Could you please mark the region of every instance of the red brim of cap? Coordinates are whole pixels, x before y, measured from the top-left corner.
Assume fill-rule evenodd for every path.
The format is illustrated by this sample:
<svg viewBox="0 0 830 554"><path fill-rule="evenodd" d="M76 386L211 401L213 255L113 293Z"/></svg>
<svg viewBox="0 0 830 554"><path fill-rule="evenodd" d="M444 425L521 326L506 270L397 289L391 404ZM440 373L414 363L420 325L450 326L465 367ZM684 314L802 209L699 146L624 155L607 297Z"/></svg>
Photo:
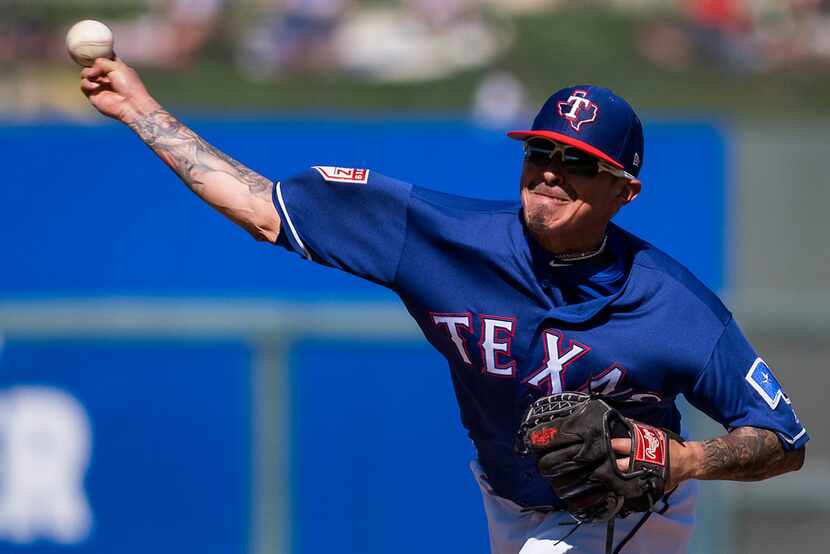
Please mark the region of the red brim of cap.
<svg viewBox="0 0 830 554"><path fill-rule="evenodd" d="M507 133L507 137L518 140L525 140L536 137L549 139L569 145L599 158L620 169L625 169L623 165L602 151L584 142L570 136L551 131L536 130L538 131L512 131Z"/></svg>

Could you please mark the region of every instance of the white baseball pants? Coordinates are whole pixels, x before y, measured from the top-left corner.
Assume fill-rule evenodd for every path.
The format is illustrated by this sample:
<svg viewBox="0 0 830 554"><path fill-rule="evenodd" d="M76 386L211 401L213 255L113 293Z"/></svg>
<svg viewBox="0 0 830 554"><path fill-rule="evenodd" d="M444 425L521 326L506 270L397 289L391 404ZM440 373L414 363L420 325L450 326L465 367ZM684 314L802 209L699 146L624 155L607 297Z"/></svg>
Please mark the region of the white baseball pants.
<svg viewBox="0 0 830 554"><path fill-rule="evenodd" d="M482 493L484 508L487 516L492 554L601 554L605 553L606 533L606 523L587 523L574 530L574 520L565 512L544 513L531 511L522 511L521 507L510 500L495 495L478 463L473 461L471 467ZM665 507L664 502L659 503L657 508L638 529L634 529L645 514L632 514L625 518L616 520L614 532L614 552L619 550L620 554L685 554L694 526L694 515L699 483L695 481L685 481L667 498L668 507L663 514L656 513Z"/></svg>

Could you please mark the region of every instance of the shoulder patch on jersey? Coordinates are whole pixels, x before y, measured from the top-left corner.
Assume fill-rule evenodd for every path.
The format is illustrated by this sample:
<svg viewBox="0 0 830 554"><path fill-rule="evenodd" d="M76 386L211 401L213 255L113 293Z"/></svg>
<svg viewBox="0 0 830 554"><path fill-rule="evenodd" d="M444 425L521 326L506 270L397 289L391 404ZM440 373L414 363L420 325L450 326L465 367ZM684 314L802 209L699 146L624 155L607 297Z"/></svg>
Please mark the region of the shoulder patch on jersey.
<svg viewBox="0 0 830 554"><path fill-rule="evenodd" d="M369 176L369 169L350 168L330 166L313 166L313 168L319 172L324 179L329 182L333 182L355 184L367 184Z"/></svg>
<svg viewBox="0 0 830 554"><path fill-rule="evenodd" d="M759 357L754 362L746 375L745 379L773 410L776 409L781 400L788 401L780 385L765 362Z"/></svg>

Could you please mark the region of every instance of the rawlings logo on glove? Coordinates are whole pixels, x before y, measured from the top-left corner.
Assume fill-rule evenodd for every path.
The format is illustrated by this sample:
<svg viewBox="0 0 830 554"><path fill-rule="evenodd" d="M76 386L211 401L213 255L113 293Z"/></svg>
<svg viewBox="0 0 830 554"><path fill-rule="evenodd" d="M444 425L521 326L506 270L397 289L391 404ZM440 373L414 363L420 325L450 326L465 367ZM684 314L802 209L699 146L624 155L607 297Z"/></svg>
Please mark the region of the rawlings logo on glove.
<svg viewBox="0 0 830 554"><path fill-rule="evenodd" d="M666 465L666 444L664 438L666 433L652 427L644 425L640 423L632 422L633 427L637 444L635 451L635 460L643 462L647 462L662 465Z"/></svg>
<svg viewBox="0 0 830 554"><path fill-rule="evenodd" d="M557 429L552 427L550 428L542 428L531 432L530 439L531 444L535 447L544 447L549 445L556 435Z"/></svg>

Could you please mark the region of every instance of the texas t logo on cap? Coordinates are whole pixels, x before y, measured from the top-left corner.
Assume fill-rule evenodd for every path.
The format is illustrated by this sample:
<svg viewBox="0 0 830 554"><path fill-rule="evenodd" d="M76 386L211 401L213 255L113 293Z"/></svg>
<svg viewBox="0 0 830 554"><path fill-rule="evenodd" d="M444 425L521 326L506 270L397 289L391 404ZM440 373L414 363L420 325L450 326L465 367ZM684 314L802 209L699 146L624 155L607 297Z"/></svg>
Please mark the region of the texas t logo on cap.
<svg viewBox="0 0 830 554"><path fill-rule="evenodd" d="M575 90L568 100L558 102L558 111L560 116L566 119L574 130L579 132L582 125L596 121L599 111L599 107L587 98L588 91L583 90Z"/></svg>

